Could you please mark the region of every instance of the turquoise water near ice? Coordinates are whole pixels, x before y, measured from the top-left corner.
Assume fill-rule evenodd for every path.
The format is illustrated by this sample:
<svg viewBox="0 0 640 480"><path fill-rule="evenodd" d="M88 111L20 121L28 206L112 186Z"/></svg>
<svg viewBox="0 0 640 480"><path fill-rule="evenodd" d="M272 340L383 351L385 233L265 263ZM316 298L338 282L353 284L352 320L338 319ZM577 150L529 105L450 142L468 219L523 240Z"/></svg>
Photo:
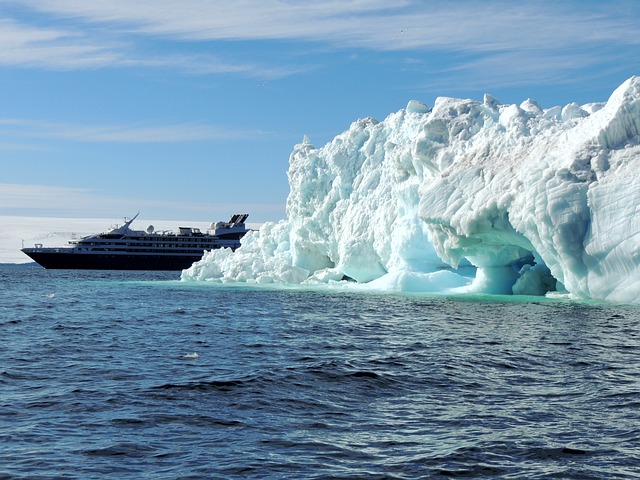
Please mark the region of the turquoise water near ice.
<svg viewBox="0 0 640 480"><path fill-rule="evenodd" d="M239 287L178 282L179 272L112 272L48 271L33 265L0 265L0 478L243 478L340 479L497 478L640 478L640 307L527 297L450 297L418 295L386 295L333 291Z"/></svg>

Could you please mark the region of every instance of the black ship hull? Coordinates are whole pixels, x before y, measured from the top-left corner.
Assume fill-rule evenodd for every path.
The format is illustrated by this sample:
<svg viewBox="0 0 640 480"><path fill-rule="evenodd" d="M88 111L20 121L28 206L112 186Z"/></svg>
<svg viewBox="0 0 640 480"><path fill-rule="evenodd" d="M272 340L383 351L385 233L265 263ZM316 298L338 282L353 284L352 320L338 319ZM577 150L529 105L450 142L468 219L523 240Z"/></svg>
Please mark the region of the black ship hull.
<svg viewBox="0 0 640 480"><path fill-rule="evenodd" d="M99 270L169 270L176 271L188 268L195 262L201 259L202 255L193 255L131 254L105 254L69 252L48 252L36 249L23 249L24 253L46 269L76 269Z"/></svg>

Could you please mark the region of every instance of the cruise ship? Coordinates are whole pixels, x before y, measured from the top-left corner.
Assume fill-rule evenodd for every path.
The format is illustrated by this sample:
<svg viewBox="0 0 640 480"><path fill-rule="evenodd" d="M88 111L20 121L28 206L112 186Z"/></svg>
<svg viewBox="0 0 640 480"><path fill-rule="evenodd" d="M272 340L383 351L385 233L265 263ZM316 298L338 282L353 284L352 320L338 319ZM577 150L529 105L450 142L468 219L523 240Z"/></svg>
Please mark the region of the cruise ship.
<svg viewBox="0 0 640 480"><path fill-rule="evenodd" d="M108 270L181 270L189 267L196 261L201 259L205 251L222 248L236 249L240 247L240 240L248 231L245 225L248 214L235 214L226 222L213 223L208 231L202 233L199 228L179 227L178 232L167 231L157 232L150 226L144 231L130 229L131 224L139 214L104 233L86 236L76 240L70 240L67 247L51 248L38 244L30 248L22 248L22 252L46 269L85 269Z"/></svg>

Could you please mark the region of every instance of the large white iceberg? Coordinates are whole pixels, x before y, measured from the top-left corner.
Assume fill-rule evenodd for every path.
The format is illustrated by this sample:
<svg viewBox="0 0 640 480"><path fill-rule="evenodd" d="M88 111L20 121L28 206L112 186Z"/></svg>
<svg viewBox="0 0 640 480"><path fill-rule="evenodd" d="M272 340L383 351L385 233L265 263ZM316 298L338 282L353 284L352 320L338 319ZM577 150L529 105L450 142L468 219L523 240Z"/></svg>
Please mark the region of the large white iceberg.
<svg viewBox="0 0 640 480"><path fill-rule="evenodd" d="M306 138L291 154L288 174L291 191L287 200L287 220L268 224L244 237L243 246L234 253L224 250L211 251L181 275L184 280L269 283L321 283L348 282L383 290L402 291L542 294L554 290L566 291L579 298L605 299L620 302L640 302L640 77L633 77L620 86L607 102L542 109L531 99L519 105L504 105L487 94L483 101L439 97L432 108L414 100L404 109L379 122L370 118L358 120L324 147L315 149Z"/></svg>

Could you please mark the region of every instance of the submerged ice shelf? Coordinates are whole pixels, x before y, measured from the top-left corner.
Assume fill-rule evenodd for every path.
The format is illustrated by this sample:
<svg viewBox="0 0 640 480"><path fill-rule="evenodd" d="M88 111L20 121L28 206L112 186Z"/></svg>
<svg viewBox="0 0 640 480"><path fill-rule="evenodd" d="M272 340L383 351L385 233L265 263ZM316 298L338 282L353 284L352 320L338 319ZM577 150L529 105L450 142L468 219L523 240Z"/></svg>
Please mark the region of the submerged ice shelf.
<svg viewBox="0 0 640 480"><path fill-rule="evenodd" d="M287 220L266 224L257 232L249 233L236 253L224 250L210 252L181 275L184 280L269 283L326 283L350 280L377 290L400 291L540 294L555 290L566 291L577 297L640 303L640 77L632 77L615 90L607 102L542 109L531 99L519 105L504 105L488 94L483 101L439 97L432 108L412 99L404 109L379 122L371 118L361 119L322 148L316 148L306 139L291 154L288 175L291 190L287 202Z"/></svg>

